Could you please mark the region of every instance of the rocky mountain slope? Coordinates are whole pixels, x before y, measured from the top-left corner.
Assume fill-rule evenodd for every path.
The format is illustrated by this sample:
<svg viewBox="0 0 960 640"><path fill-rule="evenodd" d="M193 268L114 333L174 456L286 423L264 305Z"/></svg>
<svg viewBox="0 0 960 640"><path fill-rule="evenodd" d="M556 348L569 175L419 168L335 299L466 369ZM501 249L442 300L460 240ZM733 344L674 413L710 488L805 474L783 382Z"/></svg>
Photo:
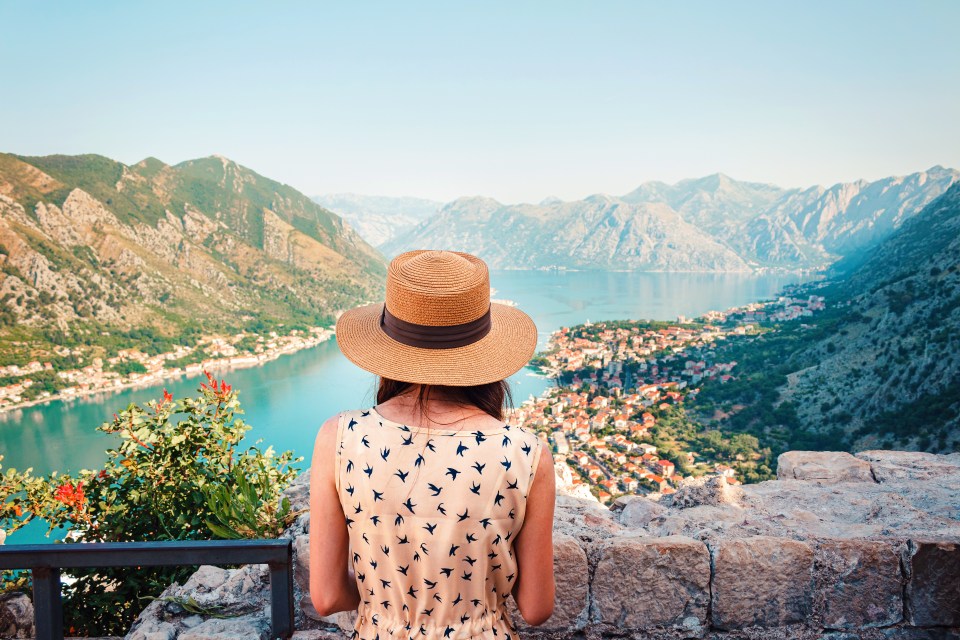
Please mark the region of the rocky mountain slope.
<svg viewBox="0 0 960 640"><path fill-rule="evenodd" d="M616 198L597 195L577 202L556 202L545 205L503 205L493 199L476 197L459 199L445 206L434 216L419 225L411 232L384 245L384 252L393 254L416 247L449 247L478 254L496 268L536 268L556 266L602 269L617 269L693 271L746 271L750 268L737 254L690 223L667 205L658 203L631 204Z"/></svg>
<svg viewBox="0 0 960 640"><path fill-rule="evenodd" d="M821 268L842 257L858 253L884 238L960 178L960 172L937 166L923 172L871 182L864 181L800 190L738 181L720 174L670 185L652 181L621 197L597 195L569 203L550 198L539 204L505 205L489 198L474 197L457 199L409 230L380 245L389 256L412 248L449 247L480 254L495 268L534 268L556 266L572 268L694 271L741 271L759 268Z"/></svg>
<svg viewBox="0 0 960 640"><path fill-rule="evenodd" d="M0 154L0 328L9 344L24 344L24 349L2 354L11 361L37 354L25 353L38 336L98 343L135 330L153 335L180 336L195 331L233 331L287 324L314 324L331 320L337 310L376 296L386 267L381 256L338 217L289 187L268 179L222 157L198 159L171 166L151 158L130 166L96 155L28 157Z"/></svg>
<svg viewBox="0 0 960 640"><path fill-rule="evenodd" d="M784 391L783 398L797 401L798 414L803 423L838 426L854 436L854 448L866 448L880 444L940 451L955 450L960 444L960 185L955 185L872 250L859 264L852 260L835 265L836 280L823 290L829 301L851 301L842 308L833 333L804 349L803 360L811 363L790 375L790 384Z"/></svg>
<svg viewBox="0 0 960 640"><path fill-rule="evenodd" d="M315 195L314 201L344 218L368 242L374 246L379 247L401 234L409 230L439 210L443 203L420 198L406 197L367 196L350 193Z"/></svg>

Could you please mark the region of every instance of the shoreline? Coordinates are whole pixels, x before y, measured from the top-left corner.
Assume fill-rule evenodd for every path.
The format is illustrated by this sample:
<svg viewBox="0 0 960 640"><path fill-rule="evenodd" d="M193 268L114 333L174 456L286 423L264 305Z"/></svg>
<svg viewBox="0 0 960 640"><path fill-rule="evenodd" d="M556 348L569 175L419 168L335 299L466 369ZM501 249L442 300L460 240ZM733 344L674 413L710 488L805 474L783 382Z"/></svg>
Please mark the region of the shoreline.
<svg viewBox="0 0 960 640"><path fill-rule="evenodd" d="M215 370L226 371L260 366L284 356L315 347L333 338L334 334L333 330L325 329L305 339L303 344L287 345L257 354L249 354L229 356L207 360L198 363L172 369L163 368L155 372L143 374L136 379L88 389L78 389L68 394L62 394L63 390L46 397L0 406L0 418L15 411L56 402L65 402L100 395L107 396L123 391L157 385L166 380L201 376L205 370Z"/></svg>

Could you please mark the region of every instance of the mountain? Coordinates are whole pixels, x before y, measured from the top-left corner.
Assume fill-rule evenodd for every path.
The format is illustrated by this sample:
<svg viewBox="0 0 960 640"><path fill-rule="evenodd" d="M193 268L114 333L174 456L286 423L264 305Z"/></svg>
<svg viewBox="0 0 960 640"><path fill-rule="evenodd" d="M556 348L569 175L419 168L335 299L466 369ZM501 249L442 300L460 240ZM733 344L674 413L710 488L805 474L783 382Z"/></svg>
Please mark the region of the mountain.
<svg viewBox="0 0 960 640"><path fill-rule="evenodd" d="M720 173L698 179L683 180L673 185L657 182L648 182L620 198L629 203L663 203L676 211L692 224L715 235L723 237L736 232L740 224L753 218L789 192L776 186L761 183L741 182Z"/></svg>
<svg viewBox="0 0 960 640"><path fill-rule="evenodd" d="M425 199L410 197L367 196L350 193L315 195L313 200L344 218L368 242L378 248L438 211L443 203Z"/></svg>
<svg viewBox="0 0 960 640"><path fill-rule="evenodd" d="M901 177L892 177L872 182L863 181L836 184L829 188L817 187L787 192L753 219L748 221L736 236L730 239L733 246L762 264L798 263L833 260L840 256L849 256L876 244L960 179L960 172L936 166L928 170Z"/></svg>
<svg viewBox="0 0 960 640"><path fill-rule="evenodd" d="M235 332L241 329L330 322L338 310L378 296L385 267L382 257L337 216L296 191L217 155L171 166L151 157L131 166L97 155L29 157L0 154L0 333L10 337L74 340L107 341L135 330L168 337L191 332ZM16 357L5 349L4 358Z"/></svg>
<svg viewBox="0 0 960 640"><path fill-rule="evenodd" d="M797 403L799 418L807 424L823 421L853 434L856 449L889 444L944 451L960 448L960 184L955 185L870 251L863 262L846 274L840 264L836 272L843 274L823 293L830 299L847 301L833 332L804 351L810 365L796 371L784 398L803 398Z"/></svg>
<svg viewBox="0 0 960 640"><path fill-rule="evenodd" d="M960 172L939 166L907 176L838 184L828 188L784 189L772 185L738 181L721 174L676 183L648 182L620 197L598 195L568 203L550 197L539 204L504 205L485 197L462 198L448 204L416 226L379 245L388 256L413 248L442 246L477 253L499 268L537 268L547 266L594 269L739 271L758 268L806 269L822 268L842 257L859 253L884 238L960 178Z"/></svg>
<svg viewBox="0 0 960 640"><path fill-rule="evenodd" d="M389 255L416 248L442 247L476 253L494 268L513 269L563 267L619 270L684 271L748 271L750 266L731 250L689 222L667 205L658 203L630 203L603 194L572 202L548 201L544 204L504 205L492 199L480 197L462 198L446 205L437 213L406 233L383 245L382 250Z"/></svg>

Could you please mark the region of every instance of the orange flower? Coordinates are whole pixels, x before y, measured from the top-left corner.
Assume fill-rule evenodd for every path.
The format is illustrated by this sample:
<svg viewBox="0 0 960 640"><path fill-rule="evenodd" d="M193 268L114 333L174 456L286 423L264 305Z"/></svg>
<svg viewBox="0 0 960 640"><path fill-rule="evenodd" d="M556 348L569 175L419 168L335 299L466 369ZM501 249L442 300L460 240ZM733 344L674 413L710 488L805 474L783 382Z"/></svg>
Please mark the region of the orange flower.
<svg viewBox="0 0 960 640"><path fill-rule="evenodd" d="M14 506L13 504L13 511L16 517L21 517L23 513L22 507L19 504L15 504Z"/></svg>

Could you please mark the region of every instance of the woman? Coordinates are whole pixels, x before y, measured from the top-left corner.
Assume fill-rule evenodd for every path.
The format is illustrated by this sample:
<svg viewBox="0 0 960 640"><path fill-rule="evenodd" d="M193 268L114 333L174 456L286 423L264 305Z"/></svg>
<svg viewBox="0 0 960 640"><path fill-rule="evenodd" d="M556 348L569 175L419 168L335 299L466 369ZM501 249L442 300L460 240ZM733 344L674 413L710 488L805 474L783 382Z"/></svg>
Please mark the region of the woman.
<svg viewBox="0 0 960 640"><path fill-rule="evenodd" d="M483 261L469 254L443 251L414 251L397 256L388 267L386 301L345 312L335 327L339 346L349 360L380 377L376 407L339 414L325 422L317 435L311 475L310 590L313 606L322 614L359 609L353 637L363 640L466 640L470 638L519 638L505 608L505 599L512 594L523 619L532 626L544 623L553 612L554 591L552 529L554 502L554 476L551 452L532 431L503 422L503 411L510 394L506 378L524 366L535 351L537 333L531 318L513 307L490 303L489 273Z"/></svg>

